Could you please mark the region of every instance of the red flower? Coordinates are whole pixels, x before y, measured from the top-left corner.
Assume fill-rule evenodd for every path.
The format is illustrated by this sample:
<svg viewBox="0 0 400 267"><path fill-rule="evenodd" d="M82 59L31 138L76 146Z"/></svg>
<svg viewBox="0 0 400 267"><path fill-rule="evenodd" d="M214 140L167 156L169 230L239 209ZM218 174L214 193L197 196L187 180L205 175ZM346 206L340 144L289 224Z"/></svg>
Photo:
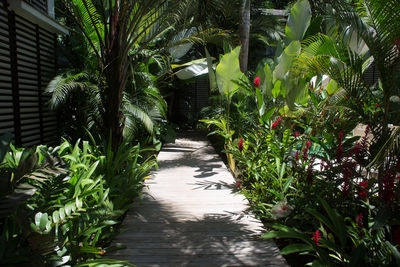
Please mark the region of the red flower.
<svg viewBox="0 0 400 267"><path fill-rule="evenodd" d="M243 149L243 138L241 138L238 144L238 148L241 153Z"/></svg>
<svg viewBox="0 0 400 267"><path fill-rule="evenodd" d="M300 134L296 131L294 135L294 136L296 139L299 135Z"/></svg>
<svg viewBox="0 0 400 267"><path fill-rule="evenodd" d="M358 195L361 199L365 200L367 196L368 186L368 181L362 181L364 182L360 182L359 185L358 191Z"/></svg>
<svg viewBox="0 0 400 267"><path fill-rule="evenodd" d="M311 145L311 141L307 141L306 144L306 145L308 149Z"/></svg>
<svg viewBox="0 0 400 267"><path fill-rule="evenodd" d="M254 85L257 89L260 85L260 78L257 76L254 80Z"/></svg>
<svg viewBox="0 0 400 267"><path fill-rule="evenodd" d="M313 236L312 238L316 245L318 246L320 245L319 241L321 238L320 232L318 229L313 235Z"/></svg>
<svg viewBox="0 0 400 267"><path fill-rule="evenodd" d="M279 124L279 122L282 120L280 116L277 120L277 121L274 122L272 126L272 130L273 129Z"/></svg>
<svg viewBox="0 0 400 267"><path fill-rule="evenodd" d="M345 198L346 198L349 196L350 190L350 183L353 176L354 166L355 168L355 163L349 161L345 161L341 166L342 170L343 182L342 189L342 193Z"/></svg>
<svg viewBox="0 0 400 267"><path fill-rule="evenodd" d="M356 218L356 225L361 228L363 227L363 215L361 212Z"/></svg>
<svg viewBox="0 0 400 267"><path fill-rule="evenodd" d="M379 195L386 204L391 204L395 197L395 187L394 182L396 174L391 170L388 170L383 176L381 182L382 180L382 188L379 192Z"/></svg>
<svg viewBox="0 0 400 267"><path fill-rule="evenodd" d="M379 107L379 103L378 104L377 102L376 107Z"/></svg>
<svg viewBox="0 0 400 267"><path fill-rule="evenodd" d="M238 188L240 190L241 189L241 185L240 181L236 181L237 190Z"/></svg>
<svg viewBox="0 0 400 267"><path fill-rule="evenodd" d="M308 158L308 153L307 155L308 151L308 147L306 146L303 151L302 157L304 161L305 160Z"/></svg>
<svg viewBox="0 0 400 267"><path fill-rule="evenodd" d="M261 136L262 134L263 133L259 132L258 135Z"/></svg>

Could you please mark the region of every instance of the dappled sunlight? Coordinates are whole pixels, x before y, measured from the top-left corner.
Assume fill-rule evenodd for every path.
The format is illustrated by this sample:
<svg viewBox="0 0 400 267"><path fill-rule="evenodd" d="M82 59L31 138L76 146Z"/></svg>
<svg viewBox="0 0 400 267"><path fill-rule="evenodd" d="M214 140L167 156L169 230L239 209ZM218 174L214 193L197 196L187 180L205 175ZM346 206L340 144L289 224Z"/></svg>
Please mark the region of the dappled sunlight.
<svg viewBox="0 0 400 267"><path fill-rule="evenodd" d="M238 189L232 176L209 144L202 141L197 143L195 138L191 140L179 138L175 144L166 145L159 154L160 162L160 169L152 173L151 178L146 181L147 186L141 201L127 214L119 234L115 240L113 245L123 245L127 248L110 253L109 257L129 261L140 266L275 266L284 266L284 261L280 255L279 250L272 241L263 240L259 237L264 232L262 223L249 212L249 204L243 195L237 194Z"/></svg>

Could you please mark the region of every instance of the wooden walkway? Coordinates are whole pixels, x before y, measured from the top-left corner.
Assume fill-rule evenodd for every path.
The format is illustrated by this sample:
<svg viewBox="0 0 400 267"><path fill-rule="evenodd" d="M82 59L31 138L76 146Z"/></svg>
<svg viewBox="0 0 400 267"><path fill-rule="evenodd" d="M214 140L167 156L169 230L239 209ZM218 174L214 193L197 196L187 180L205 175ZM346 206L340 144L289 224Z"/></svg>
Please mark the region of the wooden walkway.
<svg viewBox="0 0 400 267"><path fill-rule="evenodd" d="M278 249L272 241L262 240L259 237L263 230L262 225L255 217L247 212L248 202L243 196L237 193L234 179L205 137L198 136L190 139L180 137L175 144L170 144L164 147L158 156L159 164L159 170L154 172L147 182L148 186L143 199L137 206L129 211L122 225L121 233L116 237L114 244L122 244L128 248L113 252L107 257L117 259L126 260L139 267L156 266L164 267L191 266L287 266Z"/></svg>

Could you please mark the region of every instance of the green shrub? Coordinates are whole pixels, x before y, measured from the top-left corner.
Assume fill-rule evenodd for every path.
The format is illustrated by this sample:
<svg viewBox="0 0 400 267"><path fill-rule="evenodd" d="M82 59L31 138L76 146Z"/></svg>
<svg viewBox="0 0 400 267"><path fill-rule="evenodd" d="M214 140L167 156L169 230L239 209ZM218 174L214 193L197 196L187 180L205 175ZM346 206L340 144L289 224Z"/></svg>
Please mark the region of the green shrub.
<svg viewBox="0 0 400 267"><path fill-rule="evenodd" d="M89 259L98 257L107 251L106 246L115 233L115 225L119 223L119 219L127 210L132 202L140 193L144 180L155 163L154 157L142 158L139 145L133 146L124 143L116 153L112 152L110 146L100 146L92 145L86 141L78 141L75 145L65 141L59 146L54 148L43 146L39 146L34 149L17 149L10 145L10 151L1 153L4 157L1 164L1 182L7 186L3 187L0 203L0 264L10 264L29 261L39 266L57 264L74 264L81 263ZM7 149L6 145L1 149Z"/></svg>

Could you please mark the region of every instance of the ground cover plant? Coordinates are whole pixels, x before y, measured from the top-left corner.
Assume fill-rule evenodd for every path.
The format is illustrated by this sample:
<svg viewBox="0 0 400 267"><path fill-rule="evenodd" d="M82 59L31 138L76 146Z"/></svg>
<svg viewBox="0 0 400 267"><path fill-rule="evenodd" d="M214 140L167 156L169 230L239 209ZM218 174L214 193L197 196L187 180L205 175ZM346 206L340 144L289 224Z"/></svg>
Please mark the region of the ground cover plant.
<svg viewBox="0 0 400 267"><path fill-rule="evenodd" d="M1 231L1 251L0 258L1 264L9 265L28 262L41 266L48 265L74 265L103 254L107 252L109 243L115 232L114 226L120 222L122 216L132 204L132 200L139 195L150 170L156 163L154 157L142 158L141 153L143 152L139 146L131 146L125 143L115 154L109 145L105 147L84 141L79 141L74 144L65 141L58 147L37 146L31 149L19 149L7 143L11 140L5 136L2 140L1 154L2 158L1 171L2 190L0 203L1 211L0 227Z"/></svg>
<svg viewBox="0 0 400 267"><path fill-rule="evenodd" d="M229 70L234 71L237 65L235 50L224 56L217 67L217 81L221 94L221 100L215 104L223 114L210 114L203 121L217 134L223 137L230 167L237 178L237 185L248 198L253 209L271 230L263 238L284 238L289 244L281 250L282 254L298 253L311 256L310 265L315 266L397 266L399 262L399 190L400 169L399 128L391 125L399 125L398 84L399 49L397 43L400 27L389 23L389 19L399 15L399 5L394 1L336 1L331 5L322 1L314 1L314 7L324 7L312 15L310 4L305 0L300 0L293 5L286 27L285 36L276 50L276 58L265 60L248 78L238 71L227 76L233 79L221 78L225 58L232 57ZM374 68L379 73L376 80L369 80L366 74ZM363 125L364 132L363 136L353 136L352 130Z"/></svg>

